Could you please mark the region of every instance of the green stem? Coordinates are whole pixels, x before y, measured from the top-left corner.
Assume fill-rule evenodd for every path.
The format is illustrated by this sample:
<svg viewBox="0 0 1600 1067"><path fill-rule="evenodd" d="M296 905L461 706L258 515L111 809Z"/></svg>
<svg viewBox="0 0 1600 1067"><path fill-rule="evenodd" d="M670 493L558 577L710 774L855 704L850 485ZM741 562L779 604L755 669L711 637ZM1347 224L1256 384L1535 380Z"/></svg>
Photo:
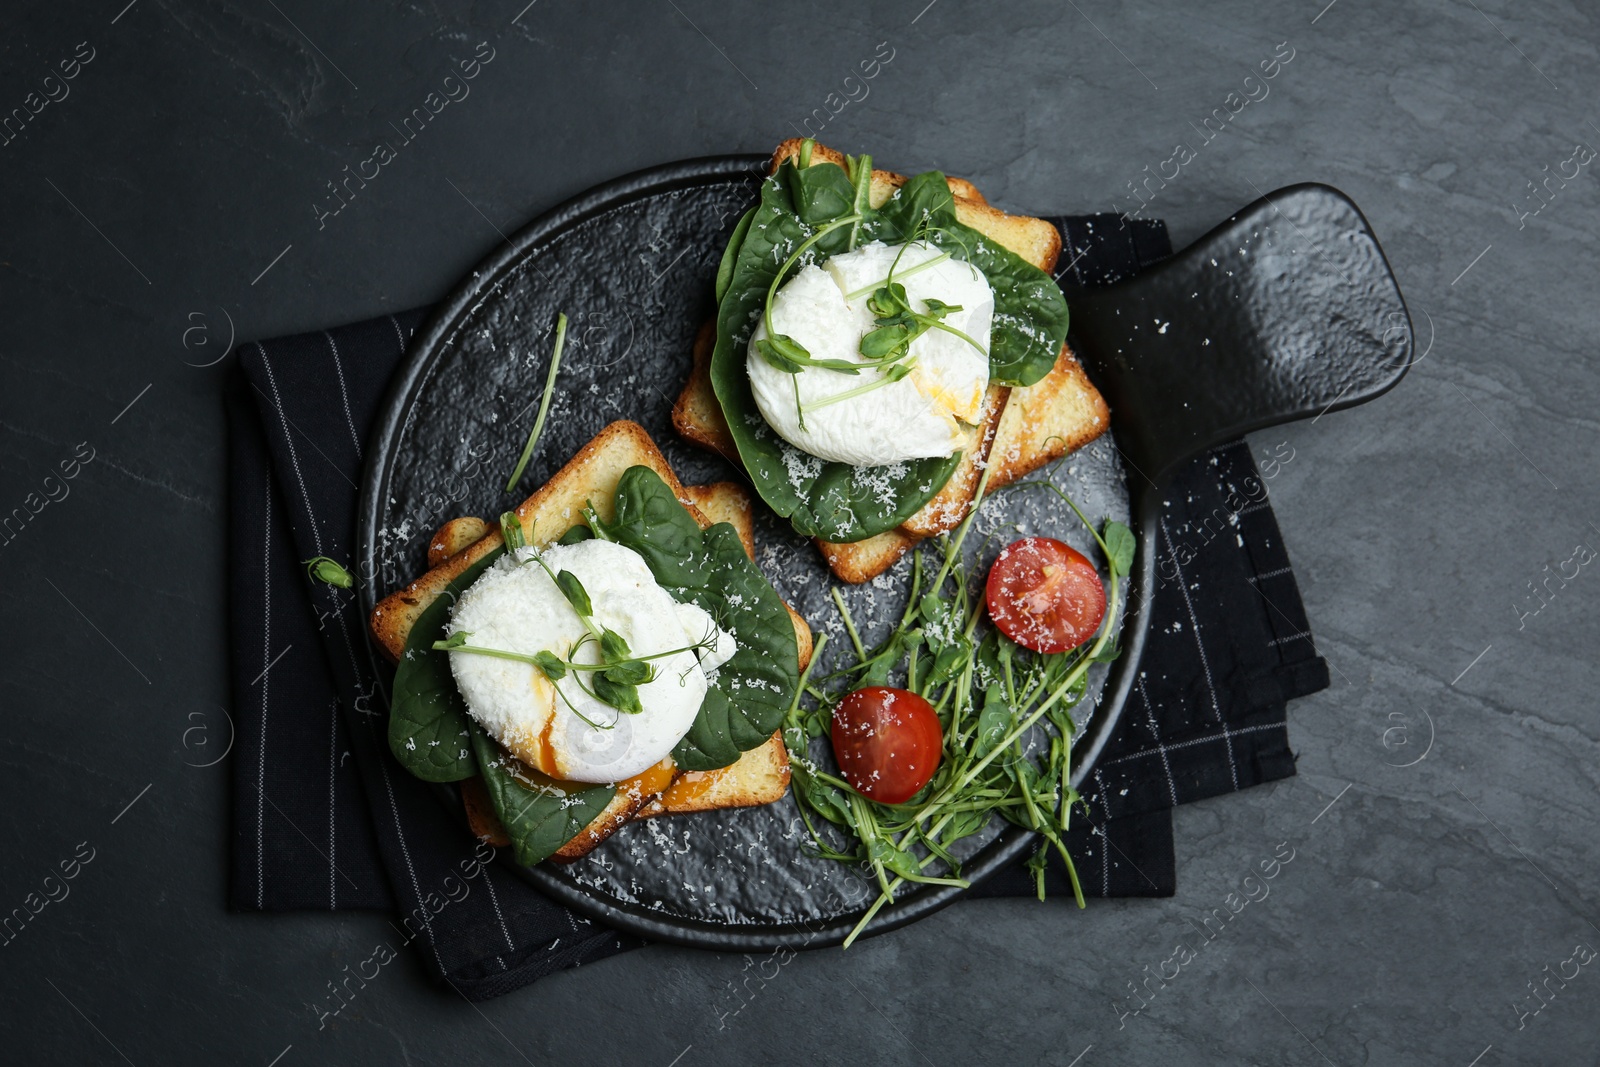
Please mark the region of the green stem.
<svg viewBox="0 0 1600 1067"><path fill-rule="evenodd" d="M916 319L930 327L939 329L951 334L965 341L987 358L989 353L982 345L965 333L956 328L929 316L913 313Z"/></svg>
<svg viewBox="0 0 1600 1067"><path fill-rule="evenodd" d="M560 364L569 318L563 313L558 313L555 342L543 394L533 427L518 461L505 487L506 492L511 492L521 478L531 458L547 417Z"/></svg>
<svg viewBox="0 0 1600 1067"><path fill-rule="evenodd" d="M860 231L861 223L870 207L870 196L872 169L872 157L866 153L853 158L847 156L847 162L854 191L852 207L858 218L852 227L848 248L853 251L856 247Z"/></svg>
<svg viewBox="0 0 1600 1067"><path fill-rule="evenodd" d="M943 564L931 588L935 590L941 590L955 563L960 558L960 550L985 498L988 481L995 464L986 462L967 515L957 529L956 536L952 539Z"/></svg>
<svg viewBox="0 0 1600 1067"><path fill-rule="evenodd" d="M876 390L895 383L901 379L885 375L865 384L826 397L820 400L807 404L800 404L796 393L797 405L802 414L807 411L813 411L864 395ZM797 382L798 374L793 377ZM915 367L914 363L907 366Z"/></svg>
<svg viewBox="0 0 1600 1067"><path fill-rule="evenodd" d="M606 530L592 504L586 502L581 512L596 538L606 541L614 540Z"/></svg>
<svg viewBox="0 0 1600 1067"><path fill-rule="evenodd" d="M803 692L806 688L813 669L819 661L829 639L829 635L824 632L818 636L814 642L810 658L806 666L799 677L794 695L790 703L788 713L791 717L797 713L800 699Z"/></svg>
<svg viewBox="0 0 1600 1067"><path fill-rule="evenodd" d="M849 636L859 658L863 660L867 659L864 647L849 611L836 585L830 592L840 614Z"/></svg>
<svg viewBox="0 0 1600 1067"><path fill-rule="evenodd" d="M835 220L821 227L795 249L780 267L769 286L764 314L764 321L769 338L777 336L772 320L772 305L777 291L790 267L809 249L829 233L843 226L860 221L862 216L858 214L852 214Z"/></svg>
<svg viewBox="0 0 1600 1067"><path fill-rule="evenodd" d="M464 645L448 646L447 642L442 640L434 642L433 651L456 651L465 652L526 663L533 666L537 665L532 655L523 654L483 647Z"/></svg>
<svg viewBox="0 0 1600 1067"><path fill-rule="evenodd" d="M907 881L924 884L943 885L951 886L962 889L970 888L972 883L968 880L960 878L939 876L915 875L899 875L896 879L902 882Z"/></svg>
<svg viewBox="0 0 1600 1067"><path fill-rule="evenodd" d="M590 664L564 660L561 665L571 671L603 671L630 662L643 662L666 658L685 652L692 652L714 646L714 641L703 641L693 645L652 654L630 656L627 660L611 663L603 662ZM523 662L533 666L538 666L535 656L481 646L463 644L451 646L443 640L434 642L433 650L440 651L468 653Z"/></svg>
<svg viewBox="0 0 1600 1067"><path fill-rule="evenodd" d="M882 288L898 278L903 278L932 267L951 258L947 251L902 271L898 271L893 278L887 278L847 294L843 297L847 303Z"/></svg>

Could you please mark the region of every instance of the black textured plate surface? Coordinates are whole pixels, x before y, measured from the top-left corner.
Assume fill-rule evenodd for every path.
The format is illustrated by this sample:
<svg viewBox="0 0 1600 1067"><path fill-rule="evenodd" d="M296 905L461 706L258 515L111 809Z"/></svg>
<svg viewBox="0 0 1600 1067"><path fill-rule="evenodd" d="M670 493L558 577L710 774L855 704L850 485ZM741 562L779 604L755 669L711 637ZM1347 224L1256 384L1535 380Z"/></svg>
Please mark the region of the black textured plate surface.
<svg viewBox="0 0 1600 1067"><path fill-rule="evenodd" d="M765 156L694 160L631 175L583 195L527 226L467 278L416 340L388 395L370 450L360 509L364 557L376 560L377 580L363 595L397 588L425 570L427 538L444 521L463 514L493 518L539 486L604 425L621 417L638 421L652 434L686 485L741 478L726 462L679 441L670 424L671 405L688 374L694 333L711 316L714 275L724 244L765 170ZM1397 290L1337 294L1294 274L1307 266L1288 225L1263 222L1286 202L1262 200L1154 272L1098 293L1087 317L1074 296L1074 343L1113 404L1113 433L1070 457L1050 475L1093 518L1128 521L1141 538L1134 588L1153 588L1156 482L1177 460L1257 426L1367 399L1398 381L1411 336L1369 345L1404 309ZM615 927L655 939L726 950L816 946L840 943L876 895L859 872L803 854L806 835L791 795L771 806L632 822L580 863L521 870L544 893ZM834 584L814 547L757 504L757 561L782 595L819 630L845 636L828 591ZM1095 674L1077 714L1084 729L1075 747L1073 783L1082 783L1121 710L1143 650L1145 617L1135 596L1124 626L1122 660ZM986 504L966 548L985 561L1022 532L1051 533L1088 550L1090 540L1049 493L1009 493ZM516 494L503 492L542 390L558 310L571 320L558 386L543 437ZM905 562L861 587L840 586L866 640L885 634L904 604ZM1391 277L1355 207L1329 189L1307 186L1277 194L1325 210L1321 222L1343 234L1358 220L1354 270ZM996 826L966 842L966 875L977 880L1031 847L1024 831ZM890 930L950 903L960 890L916 885L878 913L868 932ZM1225 369L1241 381L1198 411L1186 380L1212 370L1198 359L1216 342L1248 357ZM1333 347L1304 342L1306 310L1282 311L1289 296L1346 305ZM1241 238L1253 226L1256 257L1235 273L1205 263ZM1319 374L1350 347L1383 371ZM1134 315L1179 322L1176 329L1137 333ZM1243 286L1259 263L1275 264L1269 285ZM1206 301L1188 302L1195 271L1205 271ZM1127 422L1123 405L1143 405L1159 417ZM1134 358L1149 339L1158 342L1149 368ZM1288 346L1269 337L1274 326L1295 336ZM1270 255L1274 233L1283 255Z"/></svg>

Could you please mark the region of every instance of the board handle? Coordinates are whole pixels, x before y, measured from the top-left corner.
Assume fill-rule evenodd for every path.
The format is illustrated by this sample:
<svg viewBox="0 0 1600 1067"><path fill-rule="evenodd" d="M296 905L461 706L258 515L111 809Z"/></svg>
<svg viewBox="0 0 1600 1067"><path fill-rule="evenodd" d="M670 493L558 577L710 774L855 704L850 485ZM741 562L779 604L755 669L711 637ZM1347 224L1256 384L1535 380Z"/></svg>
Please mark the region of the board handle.
<svg viewBox="0 0 1600 1067"><path fill-rule="evenodd" d="M1396 280L1366 218L1345 194L1327 185L1307 183L1286 187L1254 201L1186 249L1123 283L1077 291L1071 297L1072 343L1112 408L1118 444L1129 463L1153 485L1185 460L1254 430L1363 403L1394 387L1413 361L1415 334Z"/></svg>

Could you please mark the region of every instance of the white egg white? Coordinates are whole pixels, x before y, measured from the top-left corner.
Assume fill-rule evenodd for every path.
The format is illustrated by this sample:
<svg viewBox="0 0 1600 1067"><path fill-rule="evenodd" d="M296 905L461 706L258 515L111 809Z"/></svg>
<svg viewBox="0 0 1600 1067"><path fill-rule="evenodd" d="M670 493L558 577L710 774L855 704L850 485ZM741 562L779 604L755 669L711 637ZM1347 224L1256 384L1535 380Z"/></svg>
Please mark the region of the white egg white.
<svg viewBox="0 0 1600 1067"><path fill-rule="evenodd" d="M856 374L814 367L792 374L774 367L757 351L756 342L768 336L763 319L753 331L746 358L756 407L776 433L798 449L823 459L859 466L879 466L913 459L948 456L969 443L971 425L978 420L988 382L988 350L993 312L993 293L980 270L954 257L923 267L943 254L926 241L897 246L874 242L797 271L774 295L771 312L774 329L802 344L812 358L867 362L858 350L862 337L876 327L867 303L874 288L886 280L892 265L913 309L925 313L929 297L962 308L942 320L984 346L982 351L946 330L932 329L912 342L906 361L912 369L906 378L821 407L818 402L882 379L884 371L868 368Z"/></svg>
<svg viewBox="0 0 1600 1067"><path fill-rule="evenodd" d="M655 671L654 679L637 687L643 712L629 715L596 699L579 682L592 684L592 673L572 671L554 684L532 664L467 652L450 652L451 670L470 713L492 737L523 762L556 779L592 783L616 783L637 775L663 760L693 724L708 687L707 674L733 655L737 642L696 605L678 603L656 581L642 557L626 546L595 539L542 551L550 572L570 571L581 581L592 603L595 623L621 634L636 657L681 650L650 662ZM597 663L600 655L577 614L535 558L535 549L527 547L492 564L461 596L452 610L448 633L465 632L470 645L529 655L546 650L575 663ZM703 642L711 646L697 652L684 649Z"/></svg>

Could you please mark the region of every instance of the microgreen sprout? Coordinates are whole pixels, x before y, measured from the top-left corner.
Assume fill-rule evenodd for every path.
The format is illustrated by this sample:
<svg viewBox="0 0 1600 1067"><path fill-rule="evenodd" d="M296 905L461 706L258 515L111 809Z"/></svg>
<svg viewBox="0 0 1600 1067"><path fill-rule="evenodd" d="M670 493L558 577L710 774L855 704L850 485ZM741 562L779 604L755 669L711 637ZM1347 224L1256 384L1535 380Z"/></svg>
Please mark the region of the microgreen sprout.
<svg viewBox="0 0 1600 1067"><path fill-rule="evenodd" d="M931 268L952 258L949 252L943 252L937 255L903 270L894 269L893 273L895 278L903 279ZM844 298L847 303L868 295L889 284L894 278L886 278L846 294Z"/></svg>
<svg viewBox="0 0 1600 1067"><path fill-rule="evenodd" d="M524 663L539 669L553 684L569 677L587 695L624 713L635 714L642 712L636 687L655 681L656 672L652 662L688 652L697 655L715 648L718 635L713 631L696 643L651 654L635 655L614 631L606 630L608 638L599 639L600 657L598 662L581 662L574 659L579 650L596 641L587 633L574 644L565 658L547 649L530 654L471 644L469 632L457 631L431 645L434 650L479 655ZM608 730L611 725L594 722L575 707L559 685L552 685L563 702L590 726Z"/></svg>
<svg viewBox="0 0 1600 1067"><path fill-rule="evenodd" d="M355 581L349 571L336 561L326 556L318 556L302 562L310 579L340 588L350 589Z"/></svg>
<svg viewBox="0 0 1600 1067"><path fill-rule="evenodd" d="M506 484L505 491L511 493L522 477L539 440L550 406L562 356L569 318L564 313L558 313L554 344L544 389L535 421L516 465Z"/></svg>
<svg viewBox="0 0 1600 1067"><path fill-rule="evenodd" d="M861 224L870 208L870 194L872 171L872 157L866 154L858 156L846 156L846 172L853 186L852 211L858 217L851 230L848 249L853 251L856 247L860 236Z"/></svg>
<svg viewBox="0 0 1600 1067"><path fill-rule="evenodd" d="M947 304L934 298L924 299L924 312L915 311L909 300L904 286L896 279L900 260L913 242L909 241L901 245L882 285L873 290L867 305L874 315L876 328L862 337L859 351L865 356L881 363L901 358L908 354L911 343L931 329L939 329L962 339L987 358L989 353L982 345L965 333L943 321L949 314L963 310L960 306ZM915 269L921 269L941 257L933 257L928 261L898 274L902 278ZM913 239L917 240L926 233L925 225Z"/></svg>

